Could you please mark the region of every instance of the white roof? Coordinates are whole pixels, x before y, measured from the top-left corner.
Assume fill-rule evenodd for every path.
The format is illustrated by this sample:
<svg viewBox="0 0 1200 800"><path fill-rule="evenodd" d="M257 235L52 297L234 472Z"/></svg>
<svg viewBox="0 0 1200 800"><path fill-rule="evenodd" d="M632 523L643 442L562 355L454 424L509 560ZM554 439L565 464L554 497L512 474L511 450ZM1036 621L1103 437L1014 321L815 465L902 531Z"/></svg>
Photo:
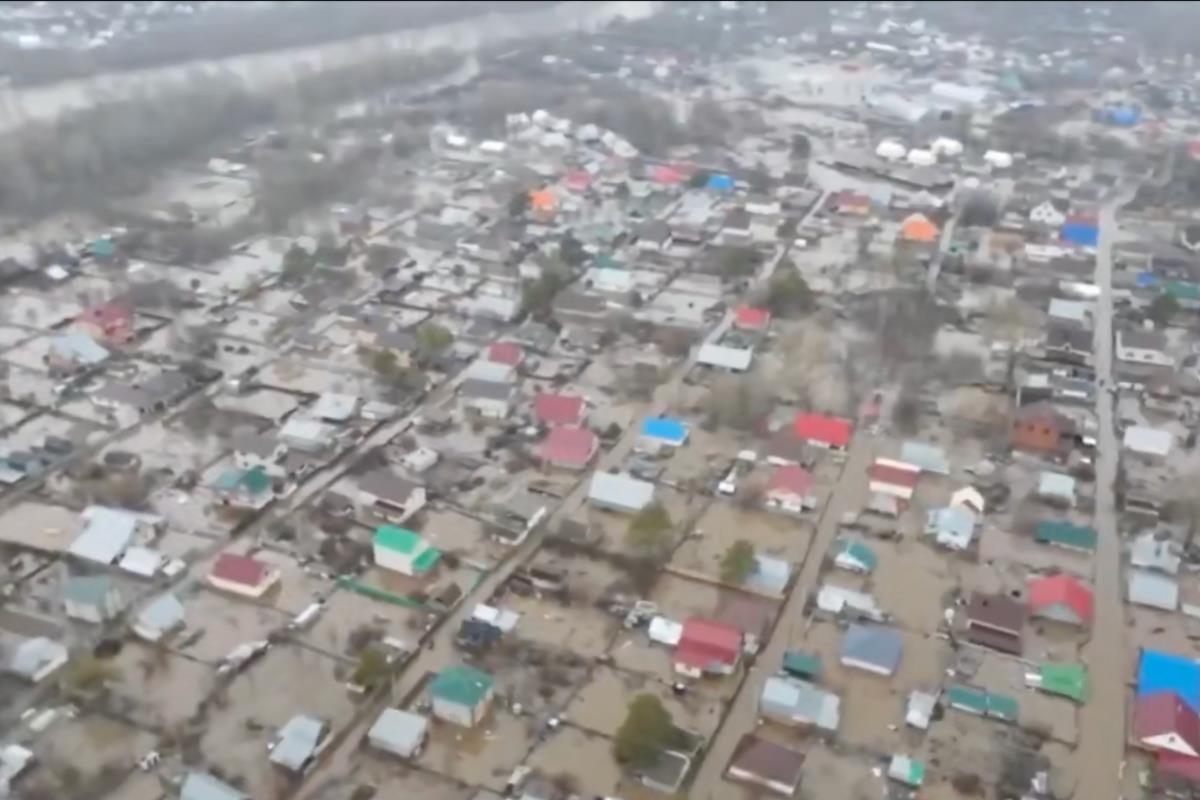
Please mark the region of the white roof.
<svg viewBox="0 0 1200 800"><path fill-rule="evenodd" d="M1045 496L1053 496L1066 498L1074 502L1075 496L1075 479L1070 476L1060 473L1048 471L1044 471L1039 474L1038 494Z"/></svg>
<svg viewBox="0 0 1200 800"><path fill-rule="evenodd" d="M954 508L963 507L968 508L978 513L982 513L986 510L985 501L981 493L972 486L966 486L952 493L950 503L950 507Z"/></svg>
<svg viewBox="0 0 1200 800"><path fill-rule="evenodd" d="M67 647L57 641L44 637L35 637L23 641L13 649L11 656L6 666L7 670L26 679L31 679L49 664L55 661L65 662L68 655Z"/></svg>
<svg viewBox="0 0 1200 800"><path fill-rule="evenodd" d="M292 416L280 430L279 436L294 439L319 443L329 440L332 436L332 430L330 426L316 419Z"/></svg>
<svg viewBox="0 0 1200 800"><path fill-rule="evenodd" d="M324 722L309 715L296 715L287 721L279 731L279 738L270 754L270 761L295 772L300 771L315 753L325 729Z"/></svg>
<svg viewBox="0 0 1200 800"><path fill-rule="evenodd" d="M931 723L938 697L934 694L918 691L914 691L909 694L906 712L905 721L907 725L923 730L927 729Z"/></svg>
<svg viewBox="0 0 1200 800"><path fill-rule="evenodd" d="M465 380L476 379L496 383L512 383L515 375L515 367L509 364L491 361L481 358L472 363L465 371L463 375Z"/></svg>
<svg viewBox="0 0 1200 800"><path fill-rule="evenodd" d="M1134 539L1130 547L1130 563L1135 567L1156 570L1173 575L1178 573L1182 560L1176 551L1175 544L1171 539L1159 540L1153 531L1149 531Z"/></svg>
<svg viewBox="0 0 1200 800"><path fill-rule="evenodd" d="M358 409L358 396L328 392L321 395L309 411L311 416L319 419L342 422L352 417Z"/></svg>
<svg viewBox="0 0 1200 800"><path fill-rule="evenodd" d="M483 604L477 604L472 613L472 618L485 622L498 628L504 632L509 632L515 628L521 616L519 613Z"/></svg>
<svg viewBox="0 0 1200 800"><path fill-rule="evenodd" d="M379 716L368 732L368 739L373 746L404 756L412 755L422 742L430 724L427 718L418 714L393 708L387 708Z"/></svg>
<svg viewBox="0 0 1200 800"><path fill-rule="evenodd" d="M744 349L725 346L716 344L707 343L702 345L697 355L697 363L704 365L740 371L748 369L752 361L753 355L753 350L749 348Z"/></svg>
<svg viewBox="0 0 1200 800"><path fill-rule="evenodd" d="M649 638L653 641L669 646L676 646L682 638L683 624L662 616L657 616L650 620L648 631Z"/></svg>
<svg viewBox="0 0 1200 800"><path fill-rule="evenodd" d="M817 604L820 609L828 613L839 615L849 610L877 620L882 620L884 616L873 597L868 594L847 589L837 586L826 584L821 587L818 593Z"/></svg>
<svg viewBox="0 0 1200 800"><path fill-rule="evenodd" d="M1091 305L1083 302L1055 298L1050 301L1048 309L1049 316L1056 318L1081 322L1085 321L1091 309Z"/></svg>
<svg viewBox="0 0 1200 800"><path fill-rule="evenodd" d="M588 497L590 501L635 511L639 511L649 505L653 501L655 488L654 484L634 478L628 475L598 472L593 475L589 488Z"/></svg>
<svg viewBox="0 0 1200 800"><path fill-rule="evenodd" d="M1122 446L1136 453L1161 457L1168 455L1172 447L1173 441L1173 435L1168 431L1146 426L1131 426L1126 429Z"/></svg>
<svg viewBox="0 0 1200 800"><path fill-rule="evenodd" d="M1130 603L1170 611L1177 610L1179 602L1179 585L1167 576L1139 569L1130 569L1127 577L1128 599Z"/></svg>
<svg viewBox="0 0 1200 800"><path fill-rule="evenodd" d="M84 529L75 539L68 548L69 553L78 558L103 564L112 564L128 547L136 530L139 518L137 514L131 511L97 506L93 506L84 511L85 525Z"/></svg>
<svg viewBox="0 0 1200 800"><path fill-rule="evenodd" d="M121 569L142 577L153 577L161 568L165 558L158 552L148 548L135 546L127 549L119 564Z"/></svg>

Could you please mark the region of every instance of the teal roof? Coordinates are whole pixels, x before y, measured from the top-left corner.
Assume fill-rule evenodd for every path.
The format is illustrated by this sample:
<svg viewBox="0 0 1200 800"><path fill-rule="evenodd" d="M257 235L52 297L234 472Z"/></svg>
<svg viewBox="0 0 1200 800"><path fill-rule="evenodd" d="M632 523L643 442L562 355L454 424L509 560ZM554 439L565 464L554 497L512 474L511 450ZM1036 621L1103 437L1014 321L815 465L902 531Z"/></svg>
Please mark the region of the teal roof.
<svg viewBox="0 0 1200 800"><path fill-rule="evenodd" d="M822 668L820 657L816 654L795 650L791 650L784 653L782 666L785 673L794 677L809 679L819 678Z"/></svg>
<svg viewBox="0 0 1200 800"><path fill-rule="evenodd" d="M432 569L440 560L442 553L438 549L431 547L427 547L412 563L413 571L418 574L422 574Z"/></svg>
<svg viewBox="0 0 1200 800"><path fill-rule="evenodd" d="M1034 535L1035 540L1041 543L1063 547L1091 551L1095 550L1097 542L1097 533L1093 528L1086 526L1079 526L1065 521L1045 520L1038 523L1035 528Z"/></svg>
<svg viewBox="0 0 1200 800"><path fill-rule="evenodd" d="M411 530L390 525L382 525L376 529L373 540L375 545L401 554L412 555L422 548L425 542L419 534Z"/></svg>
<svg viewBox="0 0 1200 800"><path fill-rule="evenodd" d="M967 712L1011 722L1017 722L1019 706L1016 700L1009 696L990 693L981 689L962 685L952 685L946 689L944 697L950 706Z"/></svg>
<svg viewBox="0 0 1200 800"><path fill-rule="evenodd" d="M214 490L225 492L231 492L239 490L244 490L252 494L261 494L271 489L271 480L262 467L256 467L248 470L231 469L223 471L217 478L213 485Z"/></svg>
<svg viewBox="0 0 1200 800"><path fill-rule="evenodd" d="M844 555L863 565L867 572L875 571L878 563L878 559L875 553L863 542L851 539L840 539L838 545L837 556Z"/></svg>
<svg viewBox="0 0 1200 800"><path fill-rule="evenodd" d="M102 257L106 258L115 255L116 251L116 244L114 240L105 238L101 238L93 241L88 246L88 252L95 257Z"/></svg>
<svg viewBox="0 0 1200 800"><path fill-rule="evenodd" d="M1180 281L1171 281L1164 284L1164 293L1173 297L1178 300L1200 301L1200 284Z"/></svg>
<svg viewBox="0 0 1200 800"><path fill-rule="evenodd" d="M431 684L430 691L434 698L473 708L484 700L493 687L493 680L490 675L466 665L458 665L444 669L435 676Z"/></svg>

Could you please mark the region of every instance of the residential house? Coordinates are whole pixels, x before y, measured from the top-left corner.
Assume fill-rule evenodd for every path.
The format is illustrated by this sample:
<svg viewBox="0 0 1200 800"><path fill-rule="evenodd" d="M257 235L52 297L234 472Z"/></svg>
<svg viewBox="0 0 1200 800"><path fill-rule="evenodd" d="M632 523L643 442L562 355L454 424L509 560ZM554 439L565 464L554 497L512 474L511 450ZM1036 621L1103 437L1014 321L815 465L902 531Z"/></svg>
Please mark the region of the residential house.
<svg viewBox="0 0 1200 800"><path fill-rule="evenodd" d="M834 541L834 565L841 569L861 574L868 574L874 571L878 565L878 558L873 550L864 543L856 539L848 537L840 537Z"/></svg>
<svg viewBox="0 0 1200 800"><path fill-rule="evenodd" d="M1177 543L1169 538L1162 539L1153 531L1148 531L1133 539L1130 548L1130 562L1133 567L1157 571L1169 575L1177 575L1182 565L1182 558L1178 551Z"/></svg>
<svg viewBox="0 0 1200 800"><path fill-rule="evenodd" d="M243 432L235 437L234 448L234 461L237 468L242 471L261 470L271 477L282 477L287 473L283 463L288 451L287 444L270 435Z"/></svg>
<svg viewBox="0 0 1200 800"><path fill-rule="evenodd" d="M1067 363L1087 366L1091 363L1093 356L1093 337L1091 331L1080 329L1066 329L1059 327L1048 330L1042 344L1043 353L1047 359Z"/></svg>
<svg viewBox="0 0 1200 800"><path fill-rule="evenodd" d="M581 397L570 395L541 392L534 396L532 403L532 415L535 422L543 427L550 428L563 426L568 427L577 427L582 425L586 418L587 412L586 401Z"/></svg>
<svg viewBox="0 0 1200 800"><path fill-rule="evenodd" d="M706 674L731 675L739 662L742 650L742 632L736 628L713 620L694 617L684 621L681 634L671 659L677 672L692 677L698 678Z"/></svg>
<svg viewBox="0 0 1200 800"><path fill-rule="evenodd" d="M577 427L560 426L551 429L538 448L538 456L544 465L566 469L577 470L587 468L599 450L599 440L595 433L585 428Z"/></svg>
<svg viewBox="0 0 1200 800"><path fill-rule="evenodd" d="M1030 211L1029 218L1031 222L1048 228L1059 229L1066 221L1069 202L1055 198L1049 198L1034 206Z"/></svg>
<svg viewBox="0 0 1200 800"><path fill-rule="evenodd" d="M484 718L490 708L494 695L494 682L490 675L467 665L455 665L442 670L433 679L430 686L433 715L439 719L466 728L472 728Z"/></svg>
<svg viewBox="0 0 1200 800"><path fill-rule="evenodd" d="M1074 433L1074 423L1058 411L1050 401L1041 401L1019 408L1016 413L1009 439L1011 448L1017 450L1045 455L1061 455Z"/></svg>
<svg viewBox="0 0 1200 800"><path fill-rule="evenodd" d="M1031 615L1036 618L1050 620L1077 627L1090 627L1093 615L1094 601L1092 591L1086 586L1066 573L1059 573L1054 575L1033 579L1028 582L1027 590Z"/></svg>
<svg viewBox="0 0 1200 800"><path fill-rule="evenodd" d="M939 228L923 214L918 212L911 215L902 221L900 228L900 236L902 240L917 244L929 245L936 244L939 238Z"/></svg>
<svg viewBox="0 0 1200 800"><path fill-rule="evenodd" d="M1131 425L1125 429L1123 440L1123 448L1130 453L1150 462L1160 463L1166 459L1172 448L1174 438L1171 432L1167 430L1145 426Z"/></svg>
<svg viewBox="0 0 1200 800"><path fill-rule="evenodd" d="M1039 543L1088 553L1095 552L1097 541L1097 533L1092 527L1075 525L1069 522L1060 520L1041 520L1034 527L1034 540Z"/></svg>
<svg viewBox="0 0 1200 800"><path fill-rule="evenodd" d="M655 452L664 447L681 447L686 443L689 433L687 425L683 422L674 418L662 417L647 417L642 423L640 430L639 446Z"/></svg>
<svg viewBox="0 0 1200 800"><path fill-rule="evenodd" d="M250 796L244 792L205 772L189 771L184 779L180 789L179 800L250 800Z"/></svg>
<svg viewBox="0 0 1200 800"><path fill-rule="evenodd" d="M1059 228L1059 239L1065 244L1081 248L1096 248L1099 238L1099 230L1096 217L1087 215L1070 215Z"/></svg>
<svg viewBox="0 0 1200 800"><path fill-rule="evenodd" d="M299 714L290 718L279 730L270 751L269 759L271 763L295 774L302 774L312 765L330 740L331 729L327 723L316 717L306 714Z"/></svg>
<svg viewBox="0 0 1200 800"><path fill-rule="evenodd" d="M566 289L558 294L553 303L554 316L565 324L601 328L606 327L609 314L609 307L606 299L594 294L587 294L575 289Z"/></svg>
<svg viewBox="0 0 1200 800"><path fill-rule="evenodd" d="M1093 314L1092 305L1086 302L1053 298L1049 303L1047 310L1048 322L1050 326L1057 328L1069 328L1090 330L1093 323Z"/></svg>
<svg viewBox="0 0 1200 800"><path fill-rule="evenodd" d="M898 631L881 625L851 624L843 635L840 653L840 662L843 666L852 667L880 675L889 676L893 675L899 666L903 649L903 639Z"/></svg>
<svg viewBox="0 0 1200 800"><path fill-rule="evenodd" d="M22 641L12 649L4 666L4 671L28 683L37 684L54 673L68 661L69 653L65 645L45 637L34 637Z"/></svg>
<svg viewBox="0 0 1200 800"><path fill-rule="evenodd" d="M486 419L500 420L505 419L510 415L515 401L516 390L512 384L472 378L468 378L461 383L458 390L459 407L465 412L470 412Z"/></svg>
<svg viewBox="0 0 1200 800"><path fill-rule="evenodd" d="M174 594L167 593L159 596L141 609L132 626L133 632L145 641L158 642L185 624L185 610L183 605Z"/></svg>
<svg viewBox="0 0 1200 800"><path fill-rule="evenodd" d="M411 577L424 577L429 575L441 559L441 552L416 532L390 525L383 525L376 528L373 539L374 564L387 569Z"/></svg>
<svg viewBox="0 0 1200 800"><path fill-rule="evenodd" d="M653 503L655 494L655 485L650 482L637 479L625 474L602 472L594 472L589 487L588 499L591 506L602 509L626 513L637 513Z"/></svg>
<svg viewBox="0 0 1200 800"><path fill-rule="evenodd" d="M378 469L359 477L357 484L358 493L357 500L359 505L368 508L389 519L402 523L423 508L427 500L425 488L419 484L396 475L387 469Z"/></svg>
<svg viewBox="0 0 1200 800"><path fill-rule="evenodd" d="M1178 583L1168 576L1147 570L1134 568L1126 572L1127 588L1127 598L1130 603L1169 612L1175 612L1179 607L1180 588Z"/></svg>
<svg viewBox="0 0 1200 800"><path fill-rule="evenodd" d="M129 343L135 335L134 324L134 310L132 305L122 300L114 300L87 308L76 318L75 325L82 332L97 341L112 345L121 345Z"/></svg>
<svg viewBox="0 0 1200 800"><path fill-rule="evenodd" d="M800 784L805 756L801 751L746 733L737 745L725 772L727 778L762 787L785 797L795 796Z"/></svg>
<svg viewBox="0 0 1200 800"><path fill-rule="evenodd" d="M221 472L210 488L218 499L221 505L238 510L260 510L274 499L272 480L263 467L255 467L250 469L228 469Z"/></svg>
<svg viewBox="0 0 1200 800"><path fill-rule="evenodd" d="M644 252L662 252L669 249L673 240L670 226L663 220L652 220L644 223L640 226L636 234L638 249Z"/></svg>
<svg viewBox="0 0 1200 800"><path fill-rule="evenodd" d="M1135 701L1132 726L1135 740L1142 746L1148 749L1175 753L1193 758L1200 758L1200 716L1175 692L1167 691L1139 694Z"/></svg>
<svg viewBox="0 0 1200 800"><path fill-rule="evenodd" d="M83 561L106 565L114 564L131 544L136 534L145 528L145 520L143 516L129 510L99 506L90 506L81 515L84 525L83 529L68 547L68 554Z"/></svg>
<svg viewBox="0 0 1200 800"><path fill-rule="evenodd" d="M927 515L925 533L934 537L936 543L940 546L959 551L968 550L974 541L977 522L976 514L970 509L959 507L946 507L928 510Z"/></svg>
<svg viewBox="0 0 1200 800"><path fill-rule="evenodd" d="M46 362L51 374L66 374L98 365L108 359L110 355L109 351L98 343L88 335L80 332L71 332L50 338Z"/></svg>
<svg viewBox="0 0 1200 800"><path fill-rule="evenodd" d="M753 358L753 348L748 346L740 347L706 342L701 345L696 356L696 361L698 365L734 373L744 372L750 368Z"/></svg>
<svg viewBox="0 0 1200 800"><path fill-rule="evenodd" d="M950 467L945 450L939 447L921 442L909 440L902 443L899 461L918 467L923 472L945 476L950 474Z"/></svg>
<svg viewBox="0 0 1200 800"><path fill-rule="evenodd" d="M1037 490L1037 494L1042 500L1071 507L1076 504L1076 482L1074 478L1068 475L1050 471L1041 471L1039 475Z"/></svg>
<svg viewBox="0 0 1200 800"><path fill-rule="evenodd" d="M847 190L833 193L829 199L829 206L838 214L863 217L871 215L871 202L868 195Z"/></svg>
<svg viewBox="0 0 1200 800"><path fill-rule="evenodd" d="M765 332L769 327L771 316L770 311L766 309L743 305L735 309L733 323L734 327L738 329L758 333Z"/></svg>
<svg viewBox="0 0 1200 800"><path fill-rule="evenodd" d="M966 610L966 639L972 643L1014 655L1021 655L1023 648L1023 630L1026 614L1025 606L1004 594L991 594L977 591L972 594Z"/></svg>
<svg viewBox="0 0 1200 800"><path fill-rule="evenodd" d="M249 556L232 553L221 553L206 577L207 582L215 588L231 593L253 598L263 597L281 578L280 570L272 564Z"/></svg>
<svg viewBox="0 0 1200 800"><path fill-rule="evenodd" d="M333 447L336 441L336 430L332 425L310 417L294 414L281 427L278 434L279 441L291 450L309 454L319 454Z"/></svg>
<svg viewBox="0 0 1200 800"><path fill-rule="evenodd" d="M123 601L120 590L113 579L107 575L68 576L63 586L63 603L67 617L95 624L106 622L116 617L123 608Z"/></svg>
<svg viewBox="0 0 1200 800"><path fill-rule="evenodd" d="M721 232L721 242L727 244L741 244L748 243L751 239L751 215L743 208L732 208L726 213Z"/></svg>
<svg viewBox="0 0 1200 800"><path fill-rule="evenodd" d="M332 392L325 392L319 396L308 412L309 417L323 422L340 424L345 423L357 415L362 405L362 398L354 395Z"/></svg>
<svg viewBox="0 0 1200 800"><path fill-rule="evenodd" d="M428 737L429 719L419 714L395 708L385 708L367 733L367 742L377 750L404 758L413 758L420 754Z"/></svg>
<svg viewBox="0 0 1200 800"><path fill-rule="evenodd" d="M486 355L487 361L518 367L524 359L524 352L518 343L507 341L497 341L488 346Z"/></svg>
<svg viewBox="0 0 1200 800"><path fill-rule="evenodd" d="M1175 367L1175 359L1167 351L1167 341L1165 335L1160 332L1135 329L1125 329L1117 331L1115 353L1117 370L1123 378L1146 378L1172 371Z"/></svg>
<svg viewBox="0 0 1200 800"><path fill-rule="evenodd" d="M840 721L840 697L805 680L779 675L766 678L759 699L759 713L761 717L786 725L813 729L821 733L836 734Z"/></svg>
<svg viewBox="0 0 1200 800"><path fill-rule="evenodd" d="M841 452L847 450L852 434L852 424L850 420L808 413L797 413L793 423L793 429L797 438L802 442L817 448L832 450Z"/></svg>
<svg viewBox="0 0 1200 800"><path fill-rule="evenodd" d="M870 491L874 494L890 495L906 502L912 499L920 474L919 467L890 459L877 458L867 471Z"/></svg>
<svg viewBox="0 0 1200 800"><path fill-rule="evenodd" d="M767 507L791 513L799 513L816 504L811 492L812 477L809 472L797 464L788 464L774 468L765 491L764 502Z"/></svg>

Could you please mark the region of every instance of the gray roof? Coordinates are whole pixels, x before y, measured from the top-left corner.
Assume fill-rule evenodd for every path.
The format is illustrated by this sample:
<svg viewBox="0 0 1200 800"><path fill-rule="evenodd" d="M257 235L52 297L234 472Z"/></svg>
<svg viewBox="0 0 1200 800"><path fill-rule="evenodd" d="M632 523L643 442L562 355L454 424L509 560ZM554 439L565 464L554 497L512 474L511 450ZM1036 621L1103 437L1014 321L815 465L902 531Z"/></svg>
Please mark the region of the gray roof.
<svg viewBox="0 0 1200 800"><path fill-rule="evenodd" d="M242 433L236 436L236 448L238 452L251 454L263 458L268 458L272 456L279 444L277 438L271 435L252 433Z"/></svg>
<svg viewBox="0 0 1200 800"><path fill-rule="evenodd" d="M145 606L137 616L137 625L142 628L163 633L171 630L183 622L185 614L184 606L173 594L168 593L160 596Z"/></svg>
<svg viewBox="0 0 1200 800"><path fill-rule="evenodd" d="M127 510L95 506L84 511L86 521L84 530L73 540L68 549L69 554L78 558L103 564L112 564L130 544L137 526L138 517L135 513Z"/></svg>
<svg viewBox="0 0 1200 800"><path fill-rule="evenodd" d="M249 800L249 796L243 792L204 772L189 772L180 791L180 800Z"/></svg>
<svg viewBox="0 0 1200 800"><path fill-rule="evenodd" d="M840 698L833 694L807 682L783 676L771 676L765 681L759 700L760 711L784 721L813 726L825 731L836 732L840 721Z"/></svg>
<svg viewBox="0 0 1200 800"><path fill-rule="evenodd" d="M271 762L296 772L301 771L315 752L325 731L325 723L319 719L308 715L296 715L287 721L279 731L278 740L270 755Z"/></svg>
<svg viewBox="0 0 1200 800"><path fill-rule="evenodd" d="M405 504L410 496L416 489L420 488L420 484L401 477L386 469L379 469L360 477L357 483L359 490L381 499L401 505Z"/></svg>
<svg viewBox="0 0 1200 800"><path fill-rule="evenodd" d="M30 679L49 663L59 659L65 659L68 653L66 647L57 641L43 637L35 637L22 642L15 648L7 665L7 670L23 678Z"/></svg>
<svg viewBox="0 0 1200 800"><path fill-rule="evenodd" d="M463 381L459 390L460 396L475 399L485 399L501 401L507 401L511 399L513 388L511 384L474 378L470 378Z"/></svg>
<svg viewBox="0 0 1200 800"><path fill-rule="evenodd" d="M604 472L596 472L590 483L588 498L592 502L607 506L635 511L639 511L649 505L653 501L655 488L652 483L642 481L624 474L615 474Z"/></svg>
<svg viewBox="0 0 1200 800"><path fill-rule="evenodd" d="M429 726L428 719L418 714L388 707L381 714L368 732L368 739L373 746L403 756L409 756L418 748Z"/></svg>
<svg viewBox="0 0 1200 800"><path fill-rule="evenodd" d="M1130 603L1174 612L1179 606L1179 586L1174 580L1164 575L1140 569L1130 569L1127 576L1128 599Z"/></svg>
<svg viewBox="0 0 1200 800"><path fill-rule="evenodd" d="M1154 570L1173 575L1178 573L1182 560L1176 551L1176 543L1170 539L1160 540L1152 530L1135 538L1130 546L1130 561L1132 566Z"/></svg>
<svg viewBox="0 0 1200 800"><path fill-rule="evenodd" d="M852 661L875 667L880 671L890 674L894 673L900 663L903 647L903 641L900 633L890 628L880 626L852 624L844 635L841 648L841 657L843 661Z"/></svg>
<svg viewBox="0 0 1200 800"><path fill-rule="evenodd" d="M1117 332L1121 346L1129 348L1164 351L1166 349L1167 341L1165 336L1162 332L1137 329L1127 329Z"/></svg>

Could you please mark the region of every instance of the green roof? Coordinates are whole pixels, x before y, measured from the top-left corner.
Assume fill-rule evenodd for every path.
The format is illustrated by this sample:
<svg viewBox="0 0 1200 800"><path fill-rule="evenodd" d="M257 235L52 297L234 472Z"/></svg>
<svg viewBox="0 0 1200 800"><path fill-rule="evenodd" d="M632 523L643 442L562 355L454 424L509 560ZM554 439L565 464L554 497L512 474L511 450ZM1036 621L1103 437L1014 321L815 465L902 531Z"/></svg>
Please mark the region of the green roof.
<svg viewBox="0 0 1200 800"><path fill-rule="evenodd" d="M1164 293L1178 300L1200 301L1200 284L1180 281L1169 281L1164 286Z"/></svg>
<svg viewBox="0 0 1200 800"><path fill-rule="evenodd" d="M412 565L413 571L418 574L422 574L433 568L439 561L442 555L440 550L432 547L428 547L419 555L413 560Z"/></svg>
<svg viewBox="0 0 1200 800"><path fill-rule="evenodd" d="M838 555L845 555L863 565L868 572L874 571L878 563L877 556L865 543L852 539L839 539Z"/></svg>
<svg viewBox="0 0 1200 800"><path fill-rule="evenodd" d="M822 669L820 658L816 654L795 650L791 650L784 653L782 667L784 672L794 677L809 679L814 679L820 676Z"/></svg>
<svg viewBox="0 0 1200 800"><path fill-rule="evenodd" d="M102 238L93 241L88 246L88 252L95 257L110 257L116 254L116 244L114 240L106 238Z"/></svg>
<svg viewBox="0 0 1200 800"><path fill-rule="evenodd" d="M953 685L947 688L944 697L950 706L957 709L1014 723L1018 717L1018 704L1015 699L1005 695L994 694L977 688L961 685Z"/></svg>
<svg viewBox="0 0 1200 800"><path fill-rule="evenodd" d="M925 773L925 765L921 762L905 756L894 755L889 765L888 775L893 779L914 787L919 787L923 784Z"/></svg>
<svg viewBox="0 0 1200 800"><path fill-rule="evenodd" d="M1086 701L1090 687L1090 681L1088 672L1085 666L1077 664L1044 664L1039 668L1040 682L1038 688L1047 693L1060 695L1081 703Z"/></svg>
<svg viewBox="0 0 1200 800"><path fill-rule="evenodd" d="M415 554L424 544L423 538L417 533L411 530L390 525L382 525L377 528L374 535L374 545L399 553L409 555Z"/></svg>
<svg viewBox="0 0 1200 800"><path fill-rule="evenodd" d="M1094 551L1097 543L1097 533L1093 528L1086 526L1078 526L1065 521L1045 520L1038 523L1035 528L1034 539L1040 543L1081 550Z"/></svg>
<svg viewBox="0 0 1200 800"><path fill-rule="evenodd" d="M466 665L459 665L444 669L435 676L431 684L430 690L433 697L439 699L473 708L483 701L493 687L493 679L488 674Z"/></svg>

